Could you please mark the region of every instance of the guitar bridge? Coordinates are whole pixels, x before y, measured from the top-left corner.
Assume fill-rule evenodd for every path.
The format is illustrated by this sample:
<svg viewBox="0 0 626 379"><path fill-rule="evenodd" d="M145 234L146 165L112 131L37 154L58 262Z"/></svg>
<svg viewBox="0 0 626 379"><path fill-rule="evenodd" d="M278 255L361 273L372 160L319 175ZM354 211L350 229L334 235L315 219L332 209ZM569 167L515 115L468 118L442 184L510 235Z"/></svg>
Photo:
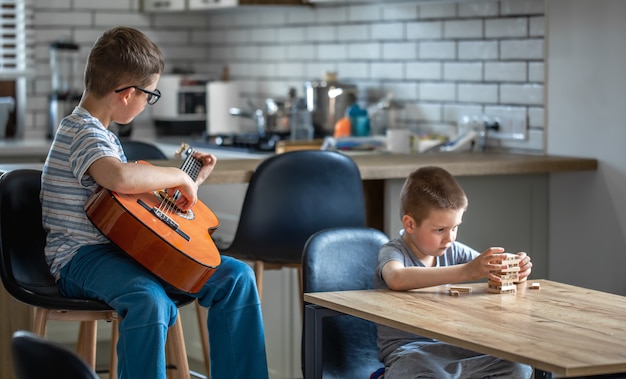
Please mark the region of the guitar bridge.
<svg viewBox="0 0 626 379"><path fill-rule="evenodd" d="M161 211L155 207L151 209L151 210L154 215L167 225L174 230L177 230L179 226L175 221L166 215Z"/></svg>
<svg viewBox="0 0 626 379"><path fill-rule="evenodd" d="M179 228L179 224L157 208L155 207L151 207L139 198L137 202L144 208L148 211L154 214L158 219L164 223L187 241L190 241L190 237L181 230Z"/></svg>

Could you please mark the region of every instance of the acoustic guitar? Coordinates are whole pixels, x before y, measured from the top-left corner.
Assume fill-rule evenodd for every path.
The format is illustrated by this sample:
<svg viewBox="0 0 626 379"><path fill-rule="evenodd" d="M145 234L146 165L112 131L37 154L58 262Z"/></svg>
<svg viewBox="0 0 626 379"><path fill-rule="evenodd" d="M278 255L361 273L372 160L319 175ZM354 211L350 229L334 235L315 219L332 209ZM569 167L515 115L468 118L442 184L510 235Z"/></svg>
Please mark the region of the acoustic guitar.
<svg viewBox="0 0 626 379"><path fill-rule="evenodd" d="M135 195L122 194L101 188L90 196L84 207L86 213L91 222L107 237L127 254L153 273L162 279L180 290L191 293L198 292L221 262L220 254L211 236L219 225L219 221L212 211L199 200L189 211L183 211L176 206L175 202L180 193L169 196L166 190L161 190ZM195 181L202 164L192 156L195 150L183 143L177 152L177 156L186 155L181 168ZM135 164L151 164L144 161L139 161Z"/></svg>

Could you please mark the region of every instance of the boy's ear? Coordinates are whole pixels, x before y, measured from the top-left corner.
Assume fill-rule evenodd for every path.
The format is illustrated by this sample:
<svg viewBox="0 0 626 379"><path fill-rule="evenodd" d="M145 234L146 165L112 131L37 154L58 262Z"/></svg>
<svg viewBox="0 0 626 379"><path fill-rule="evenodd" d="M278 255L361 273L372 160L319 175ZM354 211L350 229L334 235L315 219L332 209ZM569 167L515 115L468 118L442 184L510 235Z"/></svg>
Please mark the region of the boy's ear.
<svg viewBox="0 0 626 379"><path fill-rule="evenodd" d="M403 215L402 217L402 221L403 227L407 232L412 232L417 225L415 221L411 216L407 215Z"/></svg>
<svg viewBox="0 0 626 379"><path fill-rule="evenodd" d="M132 88L128 88L116 94L117 95L119 100L125 105L127 105L130 97L132 93L135 89L131 87Z"/></svg>

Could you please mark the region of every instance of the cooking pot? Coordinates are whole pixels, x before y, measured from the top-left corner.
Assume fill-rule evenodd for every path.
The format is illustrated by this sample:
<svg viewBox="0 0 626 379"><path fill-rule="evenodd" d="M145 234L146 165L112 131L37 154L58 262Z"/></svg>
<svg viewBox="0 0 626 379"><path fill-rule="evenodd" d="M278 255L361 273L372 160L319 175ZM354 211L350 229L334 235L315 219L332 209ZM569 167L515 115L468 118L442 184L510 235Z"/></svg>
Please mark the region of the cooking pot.
<svg viewBox="0 0 626 379"><path fill-rule="evenodd" d="M338 82L334 75L328 75L324 80L314 81L309 81L305 83L305 96L308 111L312 112L314 129L316 134L323 136L333 135L335 123L341 118L345 116L346 109L356 102L358 93L357 86Z"/></svg>

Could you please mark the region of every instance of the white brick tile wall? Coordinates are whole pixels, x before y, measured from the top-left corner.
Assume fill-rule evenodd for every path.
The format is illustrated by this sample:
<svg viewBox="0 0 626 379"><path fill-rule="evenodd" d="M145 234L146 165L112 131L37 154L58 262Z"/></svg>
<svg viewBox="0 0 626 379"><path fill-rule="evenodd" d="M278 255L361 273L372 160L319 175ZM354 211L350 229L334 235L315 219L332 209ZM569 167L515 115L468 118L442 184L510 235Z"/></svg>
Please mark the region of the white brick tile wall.
<svg viewBox="0 0 626 379"><path fill-rule="evenodd" d="M452 3L425 3L427 4L420 5L418 10L419 14L419 18L425 19L432 18L452 18L456 17L456 4Z"/></svg>
<svg viewBox="0 0 626 379"><path fill-rule="evenodd" d="M306 33L306 37L308 41L320 41L327 42L331 41L342 40L341 38L337 38L338 34L340 36L342 35L336 30L342 26L331 26L325 25L323 26L313 26L307 27Z"/></svg>
<svg viewBox="0 0 626 379"><path fill-rule="evenodd" d="M399 80L403 79L404 75L404 63L375 63L371 63L371 77L379 79L392 79Z"/></svg>
<svg viewBox="0 0 626 379"><path fill-rule="evenodd" d="M451 123L456 123L461 115L479 115L483 114L483 105L461 104L455 104L451 105L449 104L445 104L443 112L443 121Z"/></svg>
<svg viewBox="0 0 626 379"><path fill-rule="evenodd" d="M306 29L302 27L288 27L279 29L277 41L281 43L301 42L305 41L305 35Z"/></svg>
<svg viewBox="0 0 626 379"><path fill-rule="evenodd" d="M371 39L376 40L398 40L404 38L404 23L378 23L371 25Z"/></svg>
<svg viewBox="0 0 626 379"><path fill-rule="evenodd" d="M419 100L440 101L444 102L449 101L456 101L456 91L455 84L451 83L423 83L419 85Z"/></svg>
<svg viewBox="0 0 626 379"><path fill-rule="evenodd" d="M293 45L287 46L286 55L287 59L292 60L299 60L310 61L316 59L315 52L315 48L313 44L307 44L303 45L299 44L297 45Z"/></svg>
<svg viewBox="0 0 626 379"><path fill-rule="evenodd" d="M353 22L357 22L378 21L382 19L382 5L376 4L372 5L366 5L350 6L348 10L349 20Z"/></svg>
<svg viewBox="0 0 626 379"><path fill-rule="evenodd" d="M413 42L406 42L402 43L383 43L382 46L383 51L382 54L382 58L385 60L403 60L412 61L417 59L418 53L418 47L417 43Z"/></svg>
<svg viewBox="0 0 626 379"><path fill-rule="evenodd" d="M413 4L400 3L396 4L389 4L383 8L383 12L382 16L383 20L415 20L417 17L417 5Z"/></svg>
<svg viewBox="0 0 626 379"><path fill-rule="evenodd" d="M161 47L166 58L166 68L190 68L215 75L228 65L232 79L241 82L243 96L260 101L269 96L285 96L289 86L294 86L301 96L304 81L321 78L324 71L338 71L340 80L358 85L359 101L364 107L389 91L405 104L407 121L423 128L448 128L455 124L459 114L479 114L492 112L521 112L527 117L532 137L527 141L501 146L543 150L544 106L544 0L483 0L455 2L412 3L401 0L357 5L344 5L337 3L320 3L314 7L258 7L253 11L208 12L204 11L144 14L138 10L140 1L55 0L37 2L34 17L38 74L28 86L27 123L45 122L50 81L48 43L63 36L71 36L81 47L80 56L84 59L94 41L105 28L122 23L140 28Z"/></svg>
<svg viewBox="0 0 626 379"><path fill-rule="evenodd" d="M406 70L406 80L437 80L442 79L443 73L442 64L439 62L421 62L411 62L407 63Z"/></svg>
<svg viewBox="0 0 626 379"><path fill-rule="evenodd" d="M432 21L430 22L410 22L406 24L406 31L407 39L439 39L443 37L443 23L436 21Z"/></svg>
<svg viewBox="0 0 626 379"><path fill-rule="evenodd" d="M458 16L462 18L469 17L493 17L498 16L499 8L499 3L496 1L485 1L481 2L477 1L478 2L470 2L460 3L458 6Z"/></svg>
<svg viewBox="0 0 626 379"><path fill-rule="evenodd" d="M344 44L318 44L317 47L317 56L319 60L335 60L333 61L342 60L346 60L348 57L348 45Z"/></svg>
<svg viewBox="0 0 626 379"><path fill-rule="evenodd" d="M446 62L443 67L444 71L444 80L449 81L481 81L483 78L483 63L465 62Z"/></svg>
<svg viewBox="0 0 626 379"><path fill-rule="evenodd" d="M527 64L524 62L485 62L485 81L519 82L527 81Z"/></svg>
<svg viewBox="0 0 626 379"><path fill-rule="evenodd" d="M525 0L521 1L517 0L503 0L501 3L501 15L505 16L509 15L532 14L543 14L545 9L545 5L544 0Z"/></svg>
<svg viewBox="0 0 626 379"><path fill-rule="evenodd" d="M449 39L457 38L460 39L468 39L479 38L483 37L483 24L482 20L454 20L452 21L445 21L443 25L444 29L444 38Z"/></svg>
<svg viewBox="0 0 626 379"><path fill-rule="evenodd" d="M529 82L544 82L545 69L544 65L545 66L543 62L530 62L529 65L529 71L528 78Z"/></svg>
<svg viewBox="0 0 626 379"><path fill-rule="evenodd" d="M531 17L529 21L529 36L534 37L543 37L545 34L545 18L542 16L538 16L536 17Z"/></svg>
<svg viewBox="0 0 626 379"><path fill-rule="evenodd" d="M494 40L495 41L460 41L458 44L458 58L468 60L493 60L498 59L499 50L499 46L498 42Z"/></svg>
<svg viewBox="0 0 626 379"><path fill-rule="evenodd" d="M485 21L485 38L513 38L526 37L528 34L528 19L520 17L518 18L494 19Z"/></svg>
<svg viewBox="0 0 626 379"><path fill-rule="evenodd" d="M74 0L74 9L81 9L90 10L96 8L100 9L115 10L130 10L137 11L138 9L137 1L119 0L109 0L105 2L98 0Z"/></svg>
<svg viewBox="0 0 626 379"><path fill-rule="evenodd" d="M479 103L488 104L490 103L498 103L498 86L494 84L466 84L462 83L458 85L458 102Z"/></svg>
<svg viewBox="0 0 626 379"><path fill-rule="evenodd" d="M443 41L439 42L419 42L419 59L440 59L444 60L447 59L451 60L456 58L456 43L448 41Z"/></svg>
<svg viewBox="0 0 626 379"><path fill-rule="evenodd" d="M363 24L356 24L354 25L340 25L335 28L325 28L326 33L328 38L325 40L330 40L335 39L339 41L368 41L370 38L370 32L368 26Z"/></svg>
<svg viewBox="0 0 626 379"><path fill-rule="evenodd" d="M542 60L544 55L543 46L543 39L525 39L523 40L502 40L500 43L500 53L501 51L500 59L506 60L509 59L519 59Z"/></svg>
<svg viewBox="0 0 626 379"><path fill-rule="evenodd" d="M418 97L418 87L416 83L398 82L385 82L383 85L383 93L392 93L395 99L411 102L417 101Z"/></svg>
<svg viewBox="0 0 626 379"><path fill-rule="evenodd" d="M509 104L518 104L539 105L543 105L543 85L533 84L518 85L514 84L502 84L500 87L501 95L501 102Z"/></svg>
<svg viewBox="0 0 626 379"><path fill-rule="evenodd" d="M544 127L544 108L542 107L530 107L528 110L528 125L530 128L534 128L539 129Z"/></svg>
<svg viewBox="0 0 626 379"><path fill-rule="evenodd" d="M348 52L348 58L353 59L361 59L378 60L382 58L382 45L379 43L356 43L348 45L347 54Z"/></svg>
<svg viewBox="0 0 626 379"><path fill-rule="evenodd" d="M355 80L362 79L366 79L370 78L369 71L369 64L361 62L343 62L337 64L339 74L346 79Z"/></svg>

